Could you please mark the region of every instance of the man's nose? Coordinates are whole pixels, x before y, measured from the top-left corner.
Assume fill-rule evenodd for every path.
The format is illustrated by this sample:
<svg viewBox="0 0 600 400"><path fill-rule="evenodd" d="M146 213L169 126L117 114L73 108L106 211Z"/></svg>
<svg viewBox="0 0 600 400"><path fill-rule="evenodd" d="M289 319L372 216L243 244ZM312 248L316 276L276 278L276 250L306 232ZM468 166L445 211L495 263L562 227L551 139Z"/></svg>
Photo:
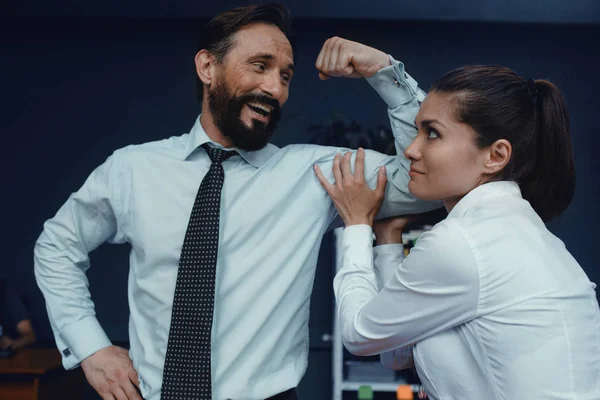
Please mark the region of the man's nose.
<svg viewBox="0 0 600 400"><path fill-rule="evenodd" d="M265 74L264 80L261 89L264 93L273 98L281 102L280 99L283 93L284 89L281 79L277 73L272 73L268 74Z"/></svg>

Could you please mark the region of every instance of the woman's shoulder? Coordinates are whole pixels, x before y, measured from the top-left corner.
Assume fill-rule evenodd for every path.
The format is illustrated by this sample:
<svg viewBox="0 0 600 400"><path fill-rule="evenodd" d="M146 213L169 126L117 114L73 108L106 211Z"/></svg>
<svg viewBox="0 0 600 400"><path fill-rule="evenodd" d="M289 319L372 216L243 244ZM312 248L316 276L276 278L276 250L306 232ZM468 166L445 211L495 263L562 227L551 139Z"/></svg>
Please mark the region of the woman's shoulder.
<svg viewBox="0 0 600 400"><path fill-rule="evenodd" d="M431 267L434 272L440 276L447 276L450 280L461 279L465 279L469 280L478 279L478 269L476 256L467 233L458 218L450 218L442 221L437 224L429 231L423 233L418 239L414 247L410 251L410 256L405 260L411 264L414 263ZM416 268L420 268L417 264Z"/></svg>
<svg viewBox="0 0 600 400"><path fill-rule="evenodd" d="M450 245L454 242L466 240L465 230L463 222L458 218L446 218L436 224L429 230L420 235L417 241L419 243L425 243L433 248Z"/></svg>

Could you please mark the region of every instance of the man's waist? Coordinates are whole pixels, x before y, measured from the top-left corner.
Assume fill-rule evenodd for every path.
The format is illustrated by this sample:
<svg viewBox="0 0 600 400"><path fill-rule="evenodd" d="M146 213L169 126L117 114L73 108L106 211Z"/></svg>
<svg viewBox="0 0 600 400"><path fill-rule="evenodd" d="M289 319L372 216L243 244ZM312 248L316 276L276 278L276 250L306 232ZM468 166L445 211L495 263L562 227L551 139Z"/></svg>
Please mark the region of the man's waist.
<svg viewBox="0 0 600 400"><path fill-rule="evenodd" d="M304 375L307 365L307 350L302 347L289 348L289 353L285 356L255 357L251 354L237 357L235 362L227 364L228 368L219 368L217 363L213 360L213 395L215 399L249 399L260 400L267 399L296 387ZM162 381L164 359L151 364L148 360L139 360L135 351L130 352L134 367L139 375L141 391L145 400L159 400ZM287 397L274 397L273 400L287 399ZM282 365L282 360L286 360L286 363ZM296 397L288 397L292 400Z"/></svg>

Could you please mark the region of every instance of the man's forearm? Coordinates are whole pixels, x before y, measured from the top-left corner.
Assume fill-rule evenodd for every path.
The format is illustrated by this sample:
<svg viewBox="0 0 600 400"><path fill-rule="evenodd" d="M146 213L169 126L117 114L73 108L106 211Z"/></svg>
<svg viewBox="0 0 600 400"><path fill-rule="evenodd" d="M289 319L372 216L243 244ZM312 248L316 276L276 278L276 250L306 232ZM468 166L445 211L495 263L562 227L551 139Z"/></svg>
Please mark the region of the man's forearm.
<svg viewBox="0 0 600 400"><path fill-rule="evenodd" d="M55 337L58 348L63 357L63 365L68 369L75 367L86 357L101 348L111 345L110 341L100 326L95 316L94 305L91 298L85 273L89 261L83 251L79 249L80 257L76 260L82 262L74 262L72 254L76 251L72 248L67 249L60 247L60 243L52 239L56 233L53 226L48 227L37 241L34 251L34 270L37 283L44 296L48 311L48 315Z"/></svg>

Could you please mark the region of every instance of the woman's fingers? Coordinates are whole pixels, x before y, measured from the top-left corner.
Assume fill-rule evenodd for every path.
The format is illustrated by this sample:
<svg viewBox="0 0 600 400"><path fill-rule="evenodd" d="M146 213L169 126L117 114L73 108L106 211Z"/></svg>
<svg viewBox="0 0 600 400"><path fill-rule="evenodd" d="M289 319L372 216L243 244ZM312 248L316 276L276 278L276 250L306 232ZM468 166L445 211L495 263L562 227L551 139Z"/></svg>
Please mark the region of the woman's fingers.
<svg viewBox="0 0 600 400"><path fill-rule="evenodd" d="M338 154L337 153L333 160L332 170L335 180L335 184L337 185L341 185L343 178L341 166L342 161L342 157Z"/></svg>
<svg viewBox="0 0 600 400"><path fill-rule="evenodd" d="M385 194L385 190L387 182L387 177L385 165L379 168L378 175L377 185L375 190L376 194L379 198L383 198Z"/></svg>
<svg viewBox="0 0 600 400"><path fill-rule="evenodd" d="M341 168L342 178L343 180L348 181L353 178L353 175L351 171L351 159L352 153L350 152L346 152L343 156L341 164Z"/></svg>
<svg viewBox="0 0 600 400"><path fill-rule="evenodd" d="M314 171L319 181L328 194L331 196L334 188L334 186L327 181L319 167L316 165L314 165Z"/></svg>
<svg viewBox="0 0 600 400"><path fill-rule="evenodd" d="M364 180L364 167L365 153L364 149L360 148L359 148L357 152L356 157L354 173L354 177L359 180Z"/></svg>

